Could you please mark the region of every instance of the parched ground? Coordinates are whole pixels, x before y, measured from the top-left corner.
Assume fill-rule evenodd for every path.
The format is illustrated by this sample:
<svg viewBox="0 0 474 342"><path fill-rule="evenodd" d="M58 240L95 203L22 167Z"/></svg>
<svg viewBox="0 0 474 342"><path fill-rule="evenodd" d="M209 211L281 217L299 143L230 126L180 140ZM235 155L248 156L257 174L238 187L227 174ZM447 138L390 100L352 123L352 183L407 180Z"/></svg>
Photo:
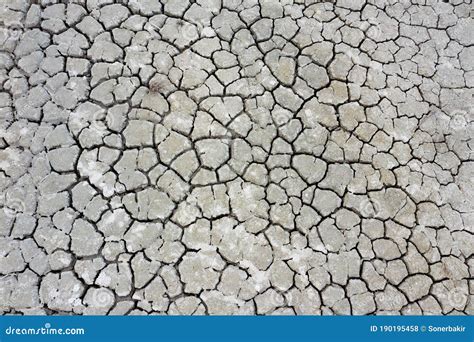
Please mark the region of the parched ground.
<svg viewBox="0 0 474 342"><path fill-rule="evenodd" d="M383 314L473 314L474 291L474 24L472 0L259 0L134 0L42 1L2 0L0 8L0 314L326 314L348 315Z"/></svg>

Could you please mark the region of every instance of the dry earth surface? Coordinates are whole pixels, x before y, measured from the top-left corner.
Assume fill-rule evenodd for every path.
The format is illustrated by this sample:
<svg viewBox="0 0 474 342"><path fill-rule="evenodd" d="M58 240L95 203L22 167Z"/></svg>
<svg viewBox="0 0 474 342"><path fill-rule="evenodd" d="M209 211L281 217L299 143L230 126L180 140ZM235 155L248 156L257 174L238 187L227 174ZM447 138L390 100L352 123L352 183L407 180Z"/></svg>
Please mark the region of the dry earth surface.
<svg viewBox="0 0 474 342"><path fill-rule="evenodd" d="M53 1L0 0L0 312L4 314L250 314L328 314L347 315L384 314L473 314L474 228L474 24L472 0L222 0L123 0Z"/></svg>

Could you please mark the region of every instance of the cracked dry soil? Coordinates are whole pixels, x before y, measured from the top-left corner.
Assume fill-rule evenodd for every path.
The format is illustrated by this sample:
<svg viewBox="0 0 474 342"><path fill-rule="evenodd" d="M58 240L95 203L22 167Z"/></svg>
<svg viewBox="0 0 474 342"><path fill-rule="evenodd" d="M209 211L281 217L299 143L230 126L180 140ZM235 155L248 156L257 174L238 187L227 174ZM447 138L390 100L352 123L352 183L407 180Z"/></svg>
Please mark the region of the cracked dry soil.
<svg viewBox="0 0 474 342"><path fill-rule="evenodd" d="M358 315L373 314L473 314L474 188L474 24L472 0L323 0L134 0L42 1L2 0L0 6L0 308L1 314L185 314L316 314Z"/></svg>

